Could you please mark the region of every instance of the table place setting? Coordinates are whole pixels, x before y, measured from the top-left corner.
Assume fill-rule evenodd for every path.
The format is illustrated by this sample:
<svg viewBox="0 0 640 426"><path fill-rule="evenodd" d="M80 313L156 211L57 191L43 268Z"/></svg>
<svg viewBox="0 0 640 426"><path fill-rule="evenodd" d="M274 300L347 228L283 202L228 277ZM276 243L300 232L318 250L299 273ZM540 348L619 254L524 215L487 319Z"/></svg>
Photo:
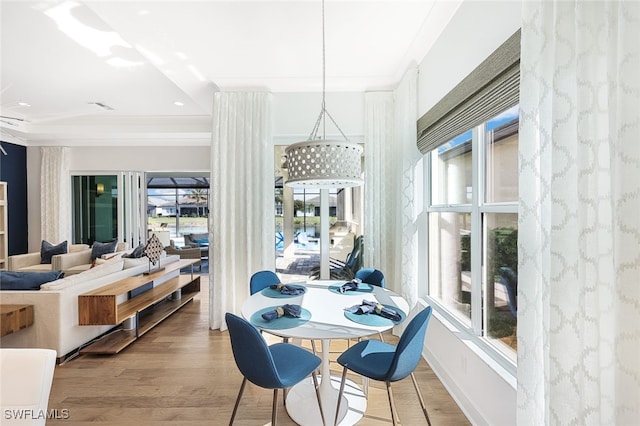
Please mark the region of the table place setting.
<svg viewBox="0 0 640 426"><path fill-rule="evenodd" d="M307 289L305 286L297 284L287 284L277 283L264 288L261 292L264 296L272 298L288 298L298 296L306 293Z"/></svg>
<svg viewBox="0 0 640 426"><path fill-rule="evenodd" d="M390 305L385 305L375 301L363 300L361 304L345 308L344 309L345 316L350 320L360 324L375 326L382 326L390 324L388 323L399 324L406 318L406 314L402 310Z"/></svg>
<svg viewBox="0 0 640 426"><path fill-rule="evenodd" d="M360 279L355 278L341 285L333 285L328 287L329 291L339 294L350 295L357 295L360 293L369 293L373 292L373 286L367 283L363 283Z"/></svg>
<svg viewBox="0 0 640 426"><path fill-rule="evenodd" d="M250 318L250 322L257 327L268 329L286 329L299 326L309 321L311 317L311 312L296 304L285 304L283 305L266 307L255 312Z"/></svg>

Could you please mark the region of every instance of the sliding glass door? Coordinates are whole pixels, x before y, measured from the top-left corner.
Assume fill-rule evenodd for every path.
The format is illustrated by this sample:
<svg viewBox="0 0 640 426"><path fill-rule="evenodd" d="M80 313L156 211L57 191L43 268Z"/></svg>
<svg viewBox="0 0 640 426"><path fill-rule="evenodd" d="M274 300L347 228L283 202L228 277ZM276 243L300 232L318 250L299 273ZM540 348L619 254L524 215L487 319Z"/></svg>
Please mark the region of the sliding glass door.
<svg viewBox="0 0 640 426"><path fill-rule="evenodd" d="M146 240L143 234L146 210L142 196L144 192L144 183L143 174L136 172L118 172L113 174L79 175L72 176L72 192L73 214L72 225L73 243L82 243L91 245L95 241L103 242L115 240L127 243L130 248Z"/></svg>
<svg viewBox="0 0 640 426"><path fill-rule="evenodd" d="M117 175L97 175L93 176L72 176L73 207L73 243L91 244L95 241L103 242L112 240L118 237L118 225L117 216L118 212Z"/></svg>

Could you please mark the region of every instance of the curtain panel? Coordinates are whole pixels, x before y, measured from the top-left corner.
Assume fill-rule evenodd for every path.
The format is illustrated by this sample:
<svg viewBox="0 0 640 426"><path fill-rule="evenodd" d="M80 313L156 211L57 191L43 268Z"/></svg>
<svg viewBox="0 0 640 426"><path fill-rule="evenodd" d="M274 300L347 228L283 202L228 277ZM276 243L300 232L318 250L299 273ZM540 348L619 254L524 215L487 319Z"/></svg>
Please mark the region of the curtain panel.
<svg viewBox="0 0 640 426"><path fill-rule="evenodd" d="M519 182L520 201L519 234L518 389L517 422L521 425L578 424L583 425L636 425L640 416L640 246L640 113L640 2L529 1L523 3L520 107Z"/></svg>
<svg viewBox="0 0 640 426"><path fill-rule="evenodd" d="M380 269L385 275L389 287L403 295L412 307L417 301L417 213L421 206L421 197L416 192L416 168L421 156L416 147L417 85L417 67L407 72L394 92L373 92L365 94L365 168L364 201L365 220L364 227L364 266Z"/></svg>
<svg viewBox="0 0 640 426"><path fill-rule="evenodd" d="M421 161L422 155L417 148L415 143L417 136L416 124L417 110L417 88L418 70L414 67L407 72L394 92L395 116L395 148L401 150L400 164L402 173L399 177L399 189L396 193L397 200L395 206L396 214L399 219L397 233L400 237L401 256L396 260L396 269L399 273L402 285L401 293L413 307L418 301L418 216L422 209L422 165Z"/></svg>
<svg viewBox="0 0 640 426"><path fill-rule="evenodd" d="M394 118L394 104L392 91L365 93L364 168L364 247L363 266L380 269L385 275L389 287L399 292L400 276L396 274L395 256L399 251L397 218L395 215L394 194L399 189L397 168L399 164L400 152L393 144Z"/></svg>
<svg viewBox="0 0 640 426"><path fill-rule="evenodd" d="M71 180L69 166L69 147L41 147L41 172L40 185L41 203L40 207L41 213L41 238L53 244L58 244L66 240L71 241Z"/></svg>
<svg viewBox="0 0 640 426"><path fill-rule="evenodd" d="M212 128L211 163L211 211L209 224L211 245L210 272L210 329L227 329L223 318L226 312L239 314L243 301L249 297L249 278L255 272L262 269L275 270L274 217L275 208L274 197L274 153L271 134L272 99L270 93L232 92L216 92L214 96Z"/></svg>

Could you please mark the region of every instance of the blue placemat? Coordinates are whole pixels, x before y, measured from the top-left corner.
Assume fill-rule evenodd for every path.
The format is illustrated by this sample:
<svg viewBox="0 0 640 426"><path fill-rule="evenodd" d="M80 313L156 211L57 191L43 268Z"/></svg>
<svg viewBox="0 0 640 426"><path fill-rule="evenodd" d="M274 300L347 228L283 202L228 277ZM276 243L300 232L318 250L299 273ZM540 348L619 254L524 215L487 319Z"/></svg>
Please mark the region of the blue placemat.
<svg viewBox="0 0 640 426"><path fill-rule="evenodd" d="M372 326L388 326L394 324L398 324L406 319L406 314L401 310L395 306L383 304L386 308L392 309L400 315L401 319L398 321L393 321L384 317L372 313L366 314L358 314L349 312L345 310L344 315L350 320L363 325Z"/></svg>
<svg viewBox="0 0 640 426"><path fill-rule="evenodd" d="M277 305L262 309L254 313L250 318L250 322L257 327L267 329L277 330L293 328L304 324L310 320L312 314L306 309L301 307L301 317L297 318L285 316L269 321L264 320L261 315L266 312L271 311L281 305Z"/></svg>
<svg viewBox="0 0 640 426"><path fill-rule="evenodd" d="M329 291L339 294L344 295L358 295L362 293L369 293L373 292L373 286L369 284L365 283L360 283L357 290L346 291L343 293L339 290L342 285L335 285L329 286Z"/></svg>
<svg viewBox="0 0 640 426"><path fill-rule="evenodd" d="M300 296L307 292L307 288L303 285L291 284L285 284L288 286L294 288L298 288L303 290L303 293L295 295L286 294L282 294L279 289L274 289L267 287L261 290L261 294L267 297L274 298L288 298Z"/></svg>

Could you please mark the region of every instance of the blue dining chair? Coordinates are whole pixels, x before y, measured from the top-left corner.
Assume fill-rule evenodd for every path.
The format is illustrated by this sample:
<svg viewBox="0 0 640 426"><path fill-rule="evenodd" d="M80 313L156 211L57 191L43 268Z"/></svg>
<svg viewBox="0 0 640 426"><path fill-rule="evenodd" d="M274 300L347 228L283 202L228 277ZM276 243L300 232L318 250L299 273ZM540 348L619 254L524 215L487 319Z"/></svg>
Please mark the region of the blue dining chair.
<svg viewBox="0 0 640 426"><path fill-rule="evenodd" d="M278 343L268 346L256 327L242 318L230 313L226 313L225 318L228 327L234 359L238 368L244 377L235 404L229 425L233 424L247 380L260 387L274 390L273 399L271 424L276 426L277 402L278 390L289 388L300 382L308 376L312 375L321 415L324 422L319 393L316 369L320 366L321 359L310 352L298 346L287 343Z"/></svg>
<svg viewBox="0 0 640 426"><path fill-rule="evenodd" d="M384 381L386 385L391 412L393 425L397 424L397 415L391 389L391 382L399 381L410 375L416 391L424 414L429 426L431 425L426 407L413 372L420 362L428 322L431 316L431 307L429 306L418 313L410 322L400 338L396 346L376 340L364 340L351 347L338 357L337 362L344 367L342 375L336 412L335 424L337 424L341 401L344 390L347 371L350 370L367 378L379 381Z"/></svg>
<svg viewBox="0 0 640 426"><path fill-rule="evenodd" d="M281 283L281 282L277 275L273 272L269 270L263 270L255 273L251 276L250 281L250 294L254 294L273 284L277 284Z"/></svg>
<svg viewBox="0 0 640 426"><path fill-rule="evenodd" d="M258 292L271 285L281 283L281 281L277 275L277 274L269 270L263 270L255 273L251 276L250 281L250 294L252 295ZM313 352L315 355L316 351L315 342L312 339L311 343ZM288 338L284 338L283 341L288 342Z"/></svg>
<svg viewBox="0 0 640 426"><path fill-rule="evenodd" d="M380 270L373 268L360 268L356 273L354 277L360 279L364 283L366 283L384 288L385 288L385 281L384 274Z"/></svg>

